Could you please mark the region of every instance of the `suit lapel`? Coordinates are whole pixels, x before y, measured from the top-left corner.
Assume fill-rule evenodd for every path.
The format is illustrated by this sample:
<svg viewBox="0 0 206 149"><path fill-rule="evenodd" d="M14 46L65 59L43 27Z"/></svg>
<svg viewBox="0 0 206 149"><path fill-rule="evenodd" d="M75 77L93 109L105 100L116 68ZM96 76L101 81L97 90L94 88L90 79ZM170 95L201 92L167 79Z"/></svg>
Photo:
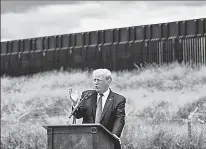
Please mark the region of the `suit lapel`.
<svg viewBox="0 0 206 149"><path fill-rule="evenodd" d="M103 110L101 117L101 121L102 120L106 113L107 111L108 113L108 108L113 104L111 104L113 101L113 96L114 96L112 91L110 90L109 96L108 96L104 107Z"/></svg>
<svg viewBox="0 0 206 149"><path fill-rule="evenodd" d="M92 102L92 109L93 117L95 120L96 110L97 96L97 92L95 92L95 94L91 97L92 99L91 98Z"/></svg>

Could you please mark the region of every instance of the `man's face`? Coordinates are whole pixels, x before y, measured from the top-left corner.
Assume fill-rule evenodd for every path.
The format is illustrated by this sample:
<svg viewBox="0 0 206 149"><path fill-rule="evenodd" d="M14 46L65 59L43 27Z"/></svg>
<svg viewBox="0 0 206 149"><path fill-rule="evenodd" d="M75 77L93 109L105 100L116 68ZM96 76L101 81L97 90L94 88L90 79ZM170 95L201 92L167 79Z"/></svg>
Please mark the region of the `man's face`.
<svg viewBox="0 0 206 149"><path fill-rule="evenodd" d="M94 87L97 92L99 92L104 93L108 88L108 84L109 86L108 82L109 84L108 80L106 80L105 76L101 75L95 75L97 76L93 76Z"/></svg>

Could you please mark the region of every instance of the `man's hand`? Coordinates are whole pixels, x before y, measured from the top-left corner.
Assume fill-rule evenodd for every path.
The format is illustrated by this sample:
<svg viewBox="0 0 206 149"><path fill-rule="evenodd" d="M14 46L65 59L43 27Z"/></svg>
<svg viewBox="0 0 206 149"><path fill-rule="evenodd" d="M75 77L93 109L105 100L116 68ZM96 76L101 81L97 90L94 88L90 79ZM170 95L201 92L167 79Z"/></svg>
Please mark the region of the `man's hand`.
<svg viewBox="0 0 206 149"><path fill-rule="evenodd" d="M76 104L78 100L78 95L76 90L74 93L71 86L69 89L69 96L73 104L73 105L77 105Z"/></svg>

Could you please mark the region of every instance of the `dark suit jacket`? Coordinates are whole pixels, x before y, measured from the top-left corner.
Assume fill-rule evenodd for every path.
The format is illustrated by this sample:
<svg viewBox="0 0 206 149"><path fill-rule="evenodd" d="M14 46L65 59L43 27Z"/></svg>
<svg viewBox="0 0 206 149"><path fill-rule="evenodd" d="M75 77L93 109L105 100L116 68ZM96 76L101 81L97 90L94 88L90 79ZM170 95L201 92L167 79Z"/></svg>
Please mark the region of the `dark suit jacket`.
<svg viewBox="0 0 206 149"><path fill-rule="evenodd" d="M105 127L112 133L116 134L119 138L121 135L122 131L125 124L125 108L126 98L118 94L113 92L110 89L110 94L109 94L104 107L100 123ZM80 107L81 108L78 108L74 114L74 115L77 119L82 118L83 118L83 122L81 123L94 123L95 121L96 106L97 100L97 92L94 90L87 90L82 93L82 98L87 92L92 93L92 96L84 101Z"/></svg>

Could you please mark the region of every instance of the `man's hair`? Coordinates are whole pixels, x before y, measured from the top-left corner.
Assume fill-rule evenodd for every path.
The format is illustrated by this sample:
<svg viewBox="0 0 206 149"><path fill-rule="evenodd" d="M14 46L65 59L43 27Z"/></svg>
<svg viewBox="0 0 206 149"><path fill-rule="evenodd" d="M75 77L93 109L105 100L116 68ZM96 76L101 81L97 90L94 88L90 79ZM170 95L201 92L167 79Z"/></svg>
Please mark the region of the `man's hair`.
<svg viewBox="0 0 206 149"><path fill-rule="evenodd" d="M97 69L93 71L93 76L100 75L105 76L106 81L107 80L112 79L111 72L110 70L106 69Z"/></svg>

